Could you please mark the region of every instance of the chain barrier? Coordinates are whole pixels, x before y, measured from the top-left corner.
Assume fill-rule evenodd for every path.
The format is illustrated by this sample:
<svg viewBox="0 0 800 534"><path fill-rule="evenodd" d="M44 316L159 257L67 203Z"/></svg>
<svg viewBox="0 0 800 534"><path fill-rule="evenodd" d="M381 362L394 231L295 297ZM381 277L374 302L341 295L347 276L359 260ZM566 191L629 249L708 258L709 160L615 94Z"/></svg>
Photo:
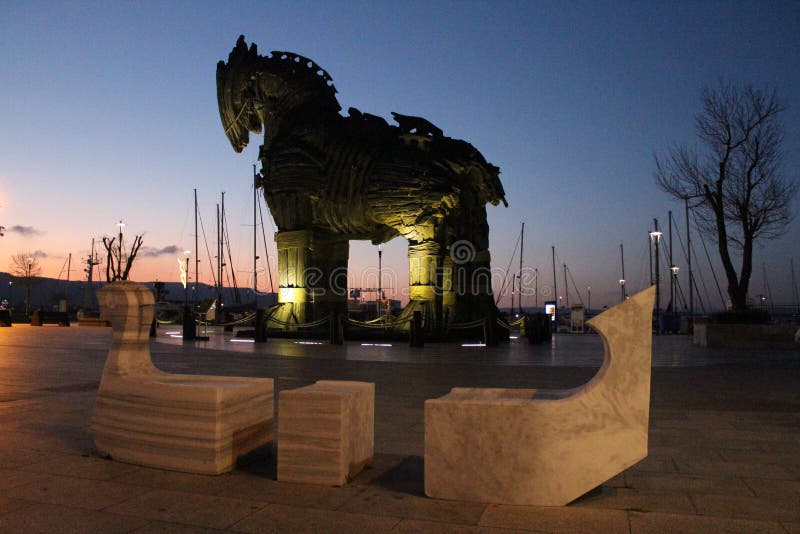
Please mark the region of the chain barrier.
<svg viewBox="0 0 800 534"><path fill-rule="evenodd" d="M522 325L522 324L524 320L524 316L523 316L516 320L517 321L509 322L508 325L509 327L513 326L517 326Z"/></svg>
<svg viewBox="0 0 800 534"><path fill-rule="evenodd" d="M254 319L256 315L254 312L240 319L227 323L221 323L214 326L233 326L245 323L250 321ZM204 320L200 318L195 318L195 322L199 325L206 326L209 324L207 320Z"/></svg>
<svg viewBox="0 0 800 534"><path fill-rule="evenodd" d="M273 322L279 325L283 326L301 328L313 328L325 324L331 320L331 314L324 317L315 321L304 323L292 323L280 320L273 317L267 318L267 322Z"/></svg>
<svg viewBox="0 0 800 534"><path fill-rule="evenodd" d="M468 329L477 327L483 325L485 319L478 319L471 322L463 323L452 324L448 325L447 330L455 329Z"/></svg>
<svg viewBox="0 0 800 534"><path fill-rule="evenodd" d="M385 329L403 325L408 323L412 321L412 318L408 318L403 320L394 321L390 322L385 322L378 325L376 320L368 321L359 321L348 317L343 320L347 323L354 326L366 328L381 329Z"/></svg>

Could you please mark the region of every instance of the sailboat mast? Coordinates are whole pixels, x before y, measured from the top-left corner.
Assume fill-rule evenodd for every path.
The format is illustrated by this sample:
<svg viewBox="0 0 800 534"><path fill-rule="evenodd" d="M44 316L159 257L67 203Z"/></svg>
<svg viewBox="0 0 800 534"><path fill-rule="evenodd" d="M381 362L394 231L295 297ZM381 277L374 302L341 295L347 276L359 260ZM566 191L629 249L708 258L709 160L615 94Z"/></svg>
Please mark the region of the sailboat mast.
<svg viewBox="0 0 800 534"><path fill-rule="evenodd" d="M198 273L200 260L199 257L198 232L198 212L197 191L195 187L194 192L194 212L195 256L195 274L194 281L193 304L195 304L197 299Z"/></svg>
<svg viewBox="0 0 800 534"><path fill-rule="evenodd" d="M253 163L253 290L254 308L258 310L257 291L257 261L258 257L257 252L257 201L258 177L255 163Z"/></svg>
<svg viewBox="0 0 800 534"><path fill-rule="evenodd" d="M795 274L793 258L790 259L791 274L793 291L794 297L794 301L796 309L796 313L800 313L800 296L798 293L798 288L795 276Z"/></svg>
<svg viewBox="0 0 800 534"><path fill-rule="evenodd" d="M67 264L66 283L67 281L65 288L65 300L69 301L68 300L68 295L70 278L71 262L71 251L68 256Z"/></svg>
<svg viewBox="0 0 800 534"><path fill-rule="evenodd" d="M568 308L570 307L569 300L569 293L567 277L567 267L565 263L563 264L564 278L565 295L566 303L566 307Z"/></svg>
<svg viewBox="0 0 800 534"><path fill-rule="evenodd" d="M518 279L519 283L518 288L518 305L519 313L522 314L522 275L523 261L524 239L524 228L525 224L523 221L521 224L520 251L519 268Z"/></svg>
<svg viewBox="0 0 800 534"><path fill-rule="evenodd" d="M220 205L217 203L216 208L217 243L217 279L216 284L217 302L218 310L222 303L222 296L221 292L222 284L222 250L221 246L222 240L220 210Z"/></svg>

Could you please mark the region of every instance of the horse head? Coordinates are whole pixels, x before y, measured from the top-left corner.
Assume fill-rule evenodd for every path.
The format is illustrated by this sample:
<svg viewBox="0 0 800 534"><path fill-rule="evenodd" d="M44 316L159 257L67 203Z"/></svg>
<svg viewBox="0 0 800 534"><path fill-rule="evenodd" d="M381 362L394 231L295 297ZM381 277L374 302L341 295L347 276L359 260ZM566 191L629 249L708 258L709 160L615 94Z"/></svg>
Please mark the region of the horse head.
<svg viewBox="0 0 800 534"><path fill-rule="evenodd" d="M248 145L250 132L258 134L262 132L262 124L265 128L265 138L272 132L276 131L281 118L301 107L313 104L318 111L332 111L336 114L341 109L335 97L336 90L328 73L311 60L300 55L288 52L274 51L268 56L259 56L255 42L248 48L244 36L240 36L235 46L229 55L228 62L220 61L217 65L217 87L219 111L224 130L234 149L239 153Z"/></svg>

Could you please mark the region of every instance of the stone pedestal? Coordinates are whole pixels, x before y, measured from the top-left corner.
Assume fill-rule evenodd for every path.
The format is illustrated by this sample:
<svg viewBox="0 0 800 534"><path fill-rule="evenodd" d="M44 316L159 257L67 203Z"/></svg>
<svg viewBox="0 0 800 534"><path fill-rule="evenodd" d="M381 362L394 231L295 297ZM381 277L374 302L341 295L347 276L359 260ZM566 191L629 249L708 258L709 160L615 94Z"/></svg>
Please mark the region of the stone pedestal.
<svg viewBox="0 0 800 534"><path fill-rule="evenodd" d="M358 473L373 456L374 440L374 383L338 381L319 381L314 384L298 389L281 391L279 399L278 460L278 480L282 481L321 484L341 486Z"/></svg>

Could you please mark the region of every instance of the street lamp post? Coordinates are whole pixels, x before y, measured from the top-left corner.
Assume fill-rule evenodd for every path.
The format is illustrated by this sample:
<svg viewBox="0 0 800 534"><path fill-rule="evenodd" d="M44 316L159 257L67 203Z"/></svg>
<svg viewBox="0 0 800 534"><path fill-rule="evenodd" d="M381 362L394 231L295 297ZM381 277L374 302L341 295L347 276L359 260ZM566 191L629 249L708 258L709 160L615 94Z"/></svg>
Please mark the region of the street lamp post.
<svg viewBox="0 0 800 534"><path fill-rule="evenodd" d="M671 276L671 291L670 302L673 303L673 311L675 311L675 292L674 288L677 281L678 271L679 273L680 268L674 264L670 266Z"/></svg>
<svg viewBox="0 0 800 534"><path fill-rule="evenodd" d="M651 239L654 245L655 266L655 275L656 295L655 308L657 323L660 325L660 278L659 255L659 241L663 234L663 233L658 230L658 221L654 217L654 230L649 233ZM660 326L655 330L660 334Z"/></svg>

